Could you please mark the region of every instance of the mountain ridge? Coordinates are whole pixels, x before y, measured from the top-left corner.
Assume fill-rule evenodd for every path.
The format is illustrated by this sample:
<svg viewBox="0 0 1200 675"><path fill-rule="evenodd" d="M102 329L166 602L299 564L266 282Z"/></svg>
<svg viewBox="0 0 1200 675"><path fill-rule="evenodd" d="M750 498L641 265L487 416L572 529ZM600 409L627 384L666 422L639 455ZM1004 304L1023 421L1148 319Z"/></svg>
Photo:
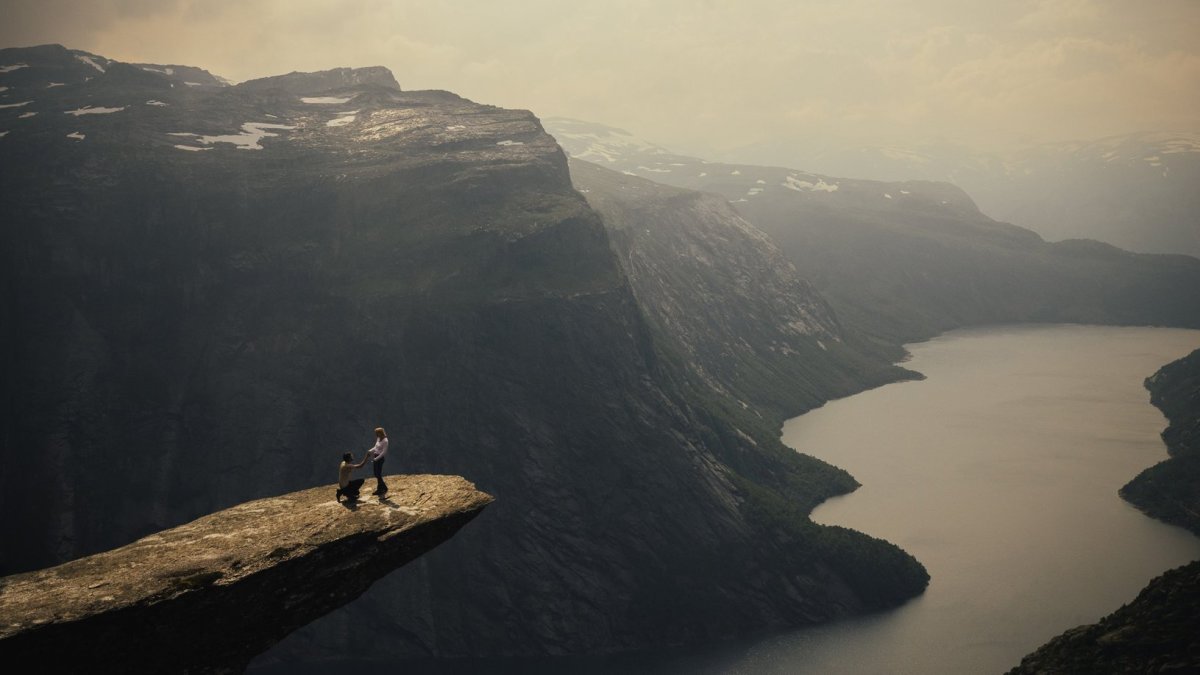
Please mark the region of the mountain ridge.
<svg viewBox="0 0 1200 675"><path fill-rule="evenodd" d="M570 155L603 155L607 167L665 184L719 194L744 218L768 235L834 308L843 324L876 337L883 345L926 339L940 332L961 326L1010 322L1060 322L1195 326L1200 322L1200 300L1184 290L1200 286L1200 260L1182 255L1138 254L1079 239L1049 244L1033 231L989 218L962 189L951 184L911 181L893 183L833 177L785 168L711 162L609 138L623 136L614 128L573 121L559 129L551 119L546 123Z"/></svg>

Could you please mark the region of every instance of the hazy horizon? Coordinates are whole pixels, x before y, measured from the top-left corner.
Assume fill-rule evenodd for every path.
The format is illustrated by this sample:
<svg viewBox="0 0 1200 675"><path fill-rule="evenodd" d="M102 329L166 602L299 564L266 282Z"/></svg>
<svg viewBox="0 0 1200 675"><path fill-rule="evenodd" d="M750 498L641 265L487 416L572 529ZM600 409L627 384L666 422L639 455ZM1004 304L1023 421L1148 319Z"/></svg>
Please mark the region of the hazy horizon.
<svg viewBox="0 0 1200 675"><path fill-rule="evenodd" d="M516 6L477 2L436 5L399 0L214 2L129 0L86 1L13 2L0 34L4 47L57 43L124 61L198 66L235 81L288 72L375 65L388 66L405 89L446 89L479 102L614 125L678 152L722 159L744 154L759 145L786 142L799 151L860 144L912 146L935 138L989 151L1026 143L1085 140L1140 131L1200 131L1200 3L1168 0L1147 5L1088 0L1043 0L995 4L922 0L905 3L853 2L703 1L559 3L531 0Z"/></svg>

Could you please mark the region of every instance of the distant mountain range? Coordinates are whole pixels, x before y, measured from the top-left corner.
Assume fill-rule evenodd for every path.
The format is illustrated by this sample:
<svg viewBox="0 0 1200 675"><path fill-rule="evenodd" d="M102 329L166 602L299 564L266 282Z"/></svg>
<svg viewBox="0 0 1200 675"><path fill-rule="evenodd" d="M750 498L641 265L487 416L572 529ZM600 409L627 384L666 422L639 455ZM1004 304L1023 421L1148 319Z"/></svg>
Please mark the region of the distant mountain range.
<svg viewBox="0 0 1200 675"><path fill-rule="evenodd" d="M889 182L920 181L948 182L964 189L987 216L1034 230L1050 242L1078 238L1097 239L1134 252L1179 253L1200 257L1200 151L1200 132L1160 132L1123 135L1094 141L1035 145L1004 154L979 152L957 144L941 142L909 147L860 147L815 153L791 147L785 142L745 148L738 154L759 158L758 164L796 166L825 174ZM668 168L679 156L615 128L552 117L545 122L576 157L604 165L618 163L620 169L650 178Z"/></svg>
<svg viewBox="0 0 1200 675"><path fill-rule="evenodd" d="M988 323L1065 321L1090 323L1200 325L1200 295L1189 291L1200 286L1200 259L1184 256L1135 254L1089 239L1047 244L1036 232L989 218L961 188L950 183L919 180L892 182L836 177L787 168L717 162L676 154L606 125L551 118L544 123L569 154L625 174L722 196L739 214L770 237L809 282L830 301L842 323L892 344L926 338L956 327Z"/></svg>

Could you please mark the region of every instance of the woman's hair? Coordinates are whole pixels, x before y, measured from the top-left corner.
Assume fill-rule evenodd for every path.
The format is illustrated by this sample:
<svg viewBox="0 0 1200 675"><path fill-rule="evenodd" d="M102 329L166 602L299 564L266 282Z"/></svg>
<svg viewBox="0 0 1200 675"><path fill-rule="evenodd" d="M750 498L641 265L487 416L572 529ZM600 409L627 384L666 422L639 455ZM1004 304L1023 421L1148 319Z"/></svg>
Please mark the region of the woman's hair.
<svg viewBox="0 0 1200 675"><path fill-rule="evenodd" d="M347 462L351 462L354 456L350 453L348 452L343 454L343 461Z"/></svg>
<svg viewBox="0 0 1200 675"><path fill-rule="evenodd" d="M383 427L379 427L374 430L377 437L382 438L386 438L387 436L385 431Z"/></svg>

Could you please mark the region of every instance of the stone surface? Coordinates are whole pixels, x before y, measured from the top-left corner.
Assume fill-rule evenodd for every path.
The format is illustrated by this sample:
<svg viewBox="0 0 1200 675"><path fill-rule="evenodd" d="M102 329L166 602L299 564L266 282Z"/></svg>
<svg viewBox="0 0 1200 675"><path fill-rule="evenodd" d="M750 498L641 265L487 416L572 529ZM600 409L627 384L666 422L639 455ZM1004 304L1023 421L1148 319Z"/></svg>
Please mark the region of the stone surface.
<svg viewBox="0 0 1200 675"><path fill-rule="evenodd" d="M384 497L366 496L354 503L335 502L335 484L241 504L143 538L125 546L46 569L0 579L0 658L6 663L36 663L50 672L236 672L257 655L298 627L361 595L374 581L437 546L477 515L493 499L458 476L415 475L386 477L391 489Z"/></svg>

